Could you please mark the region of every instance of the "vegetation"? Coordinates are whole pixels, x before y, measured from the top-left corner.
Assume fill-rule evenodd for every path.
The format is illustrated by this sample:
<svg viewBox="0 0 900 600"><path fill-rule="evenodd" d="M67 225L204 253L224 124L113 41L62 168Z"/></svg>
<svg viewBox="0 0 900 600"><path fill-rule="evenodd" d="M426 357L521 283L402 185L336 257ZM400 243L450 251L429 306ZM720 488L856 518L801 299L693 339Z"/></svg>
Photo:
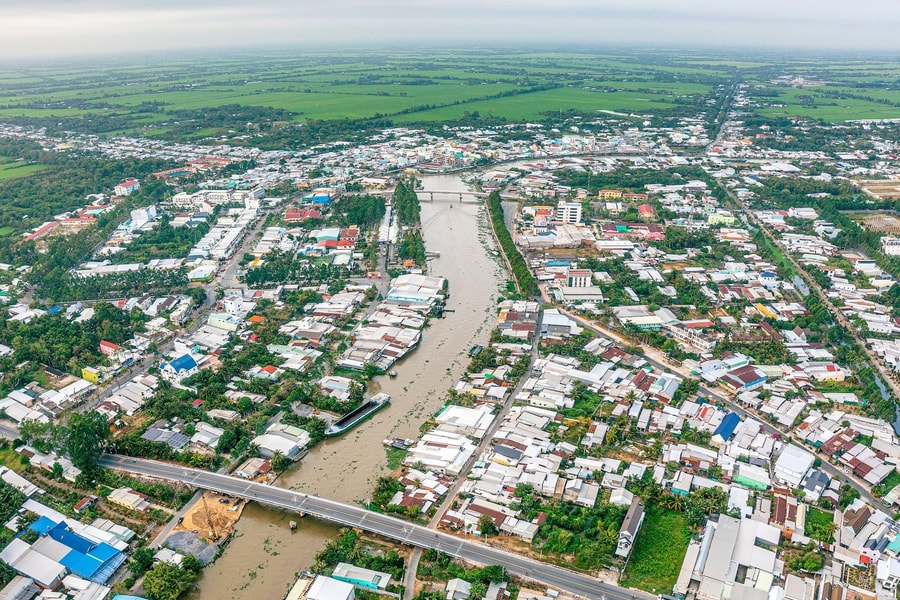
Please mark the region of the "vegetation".
<svg viewBox="0 0 900 600"><path fill-rule="evenodd" d="M810 506L806 516L805 531L805 535L815 540L831 544L834 540L834 532L833 511L824 511Z"/></svg>
<svg viewBox="0 0 900 600"><path fill-rule="evenodd" d="M20 232L35 227L61 213L83 207L86 203L86 197L91 194L108 193L126 177L144 177L155 171L174 166L171 162L155 159L126 159L110 161L93 154L44 150L38 143L27 139L0 137L0 156L32 166L30 176L20 170L17 174L22 176L11 178L0 177L0 226L9 226ZM145 197L147 192L138 191L134 199Z"/></svg>
<svg viewBox="0 0 900 600"><path fill-rule="evenodd" d="M123 250L112 255L110 259L114 264L137 263L146 263L153 259L162 258L180 258L186 256L188 252L209 230L209 225L204 223L194 227L173 227L170 223L169 219L164 217L153 230L141 234L130 242Z"/></svg>
<svg viewBox="0 0 900 600"><path fill-rule="evenodd" d="M107 358L99 352L100 340L120 344L133 337L135 332L143 328L144 317L139 311L127 313L107 303L94 304L94 315L83 323L70 320L60 314L39 316L28 323L0 318L0 340L14 349L14 355L0 360L3 371L7 373L16 372L15 365L30 361L79 375L81 367L106 364ZM18 376L8 383L15 386L25 383Z"/></svg>
<svg viewBox="0 0 900 600"><path fill-rule="evenodd" d="M342 561L359 567L389 573L396 582L403 582L404 560L394 549L384 551L377 555L366 550L367 546L354 530L345 529L337 539L329 541L322 550L316 553L314 571L318 573L330 574L335 566ZM394 591L396 586L389 586L388 591Z"/></svg>
<svg viewBox="0 0 900 600"><path fill-rule="evenodd" d="M646 512L644 521L638 534L621 583L624 587L632 587L655 593L669 593L675 583L691 537L691 533L683 514L658 507L654 507Z"/></svg>
<svg viewBox="0 0 900 600"><path fill-rule="evenodd" d="M417 266L424 266L426 261L426 251L424 241L420 232L414 228L405 233L397 245L397 256L403 260L413 260Z"/></svg>
<svg viewBox="0 0 900 600"><path fill-rule="evenodd" d="M384 199L376 196L368 195L350 195L344 197L333 207L332 218L335 224L345 227L351 225L370 228L377 226L384 217L386 211Z"/></svg>
<svg viewBox="0 0 900 600"><path fill-rule="evenodd" d="M92 479L99 467L98 463L110 434L110 429L105 417L99 413L91 411L83 413L76 413L71 416L67 424L66 449L74 465L81 470L87 478Z"/></svg>
<svg viewBox="0 0 900 600"><path fill-rule="evenodd" d="M300 283L307 284L329 282L342 278L347 277L351 274L347 267L334 266L325 260L317 261L299 258L292 253L273 252L266 256L265 262L261 265L248 270L244 276L244 282L249 286L253 287L271 285L277 283Z"/></svg>
<svg viewBox="0 0 900 600"><path fill-rule="evenodd" d="M625 515L626 507L613 505L599 500L594 508L588 508L568 501L546 500L536 497L530 485L518 484L514 493L516 500L513 506L518 507L522 518L530 521L543 511L548 517L538 531L533 544L536 550L561 560L565 560L580 569L587 571L610 565L612 561L620 527Z"/></svg>
<svg viewBox="0 0 900 600"><path fill-rule="evenodd" d="M163 561L158 562L144 575L143 587L149 596L150 600L176 600L183 594L193 588L198 577L197 562L185 560L183 566L179 567Z"/></svg>
<svg viewBox="0 0 900 600"><path fill-rule="evenodd" d="M489 196L487 200L488 211L492 226L501 248L511 266L512 274L521 293L527 296L536 297L540 295L540 290L524 259L515 244L510 233L505 224L504 215L499 191L495 190Z"/></svg>
<svg viewBox="0 0 900 600"><path fill-rule="evenodd" d="M400 179L397 184L394 192L393 209L398 224L402 226L413 227L420 225L420 203L416 191L416 181L413 177L409 179Z"/></svg>

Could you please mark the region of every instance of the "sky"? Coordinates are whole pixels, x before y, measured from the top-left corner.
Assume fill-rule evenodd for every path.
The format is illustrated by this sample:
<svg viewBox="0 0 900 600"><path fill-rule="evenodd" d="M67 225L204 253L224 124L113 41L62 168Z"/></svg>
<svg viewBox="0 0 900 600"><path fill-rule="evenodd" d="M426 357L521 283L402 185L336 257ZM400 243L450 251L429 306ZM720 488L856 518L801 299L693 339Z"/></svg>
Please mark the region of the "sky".
<svg viewBox="0 0 900 600"><path fill-rule="evenodd" d="M211 48L249 49L262 46L391 47L520 45L526 47L573 45L689 46L737 48L900 51L896 35L900 22L897 0L589 0L241 0L0 0L0 58L11 59L94 56L120 56L124 54Z"/></svg>

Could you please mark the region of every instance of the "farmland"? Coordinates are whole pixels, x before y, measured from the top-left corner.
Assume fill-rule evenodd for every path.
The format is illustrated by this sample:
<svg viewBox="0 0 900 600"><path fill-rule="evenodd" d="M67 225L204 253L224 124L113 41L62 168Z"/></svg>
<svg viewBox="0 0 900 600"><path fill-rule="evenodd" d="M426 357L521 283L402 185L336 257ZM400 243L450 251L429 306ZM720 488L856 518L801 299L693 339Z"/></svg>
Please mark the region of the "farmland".
<svg viewBox="0 0 900 600"><path fill-rule="evenodd" d="M100 133L191 138L228 134L234 126L204 118L204 111L225 106L241 107L254 120L280 123L389 117L402 124L426 124L458 119L475 112L506 120L537 119L563 111L576 111L593 116L601 109L637 113L675 114L685 105L702 106L718 97L735 67L727 64L690 64L667 61L654 55L473 52L435 51L431 53L371 53L276 55L158 60L152 66L128 64L61 68L33 66L0 67L0 119Z"/></svg>
<svg viewBox="0 0 900 600"><path fill-rule="evenodd" d="M44 127L53 135L71 131L109 135L127 135L181 141L216 140L272 148L300 148L335 139L351 139L394 125L432 128L441 125L495 125L511 121L529 121L555 126L570 116L590 120L611 112L633 121L650 118L715 117L733 82L745 82L750 85L751 113L765 119L800 117L831 122L859 119L896 118L900 112L900 68L893 62L854 58L794 57L788 62L783 55L762 53L711 56L698 51L673 52L622 50L536 52L478 49L472 50L313 52L162 56L103 64L39 65L0 65L0 120ZM777 78L807 79L812 85L791 86ZM0 178L26 176L29 169L0 173ZM300 134L296 125L312 125Z"/></svg>
<svg viewBox="0 0 900 600"><path fill-rule="evenodd" d="M1 156L0 157L0 181L20 178L29 176L47 169L46 165L31 164L21 161L13 161Z"/></svg>

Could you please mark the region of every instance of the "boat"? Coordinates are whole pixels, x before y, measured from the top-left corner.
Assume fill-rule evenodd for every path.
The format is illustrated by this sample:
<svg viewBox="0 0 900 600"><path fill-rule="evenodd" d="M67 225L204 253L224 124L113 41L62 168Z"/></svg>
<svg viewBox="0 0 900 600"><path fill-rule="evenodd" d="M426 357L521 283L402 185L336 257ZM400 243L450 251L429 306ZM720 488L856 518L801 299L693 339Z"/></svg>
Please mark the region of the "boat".
<svg viewBox="0 0 900 600"><path fill-rule="evenodd" d="M392 439L387 439L383 441L383 445L393 448L404 450L406 450L415 445L416 441L411 439L394 438Z"/></svg>
<svg viewBox="0 0 900 600"><path fill-rule="evenodd" d="M324 431L324 435L329 437L339 435L357 425L391 402L391 398L388 394L382 393L378 393L354 410L339 419Z"/></svg>

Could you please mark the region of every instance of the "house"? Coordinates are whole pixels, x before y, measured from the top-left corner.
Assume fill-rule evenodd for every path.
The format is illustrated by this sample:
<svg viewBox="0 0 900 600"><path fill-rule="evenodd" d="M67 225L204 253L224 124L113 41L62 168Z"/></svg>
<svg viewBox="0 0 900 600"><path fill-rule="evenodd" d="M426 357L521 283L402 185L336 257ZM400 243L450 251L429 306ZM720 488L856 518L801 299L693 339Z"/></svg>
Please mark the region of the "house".
<svg viewBox="0 0 900 600"><path fill-rule="evenodd" d="M194 358L189 354L184 354L168 362L164 361L159 366L161 375L168 381L175 383L179 382L189 377L198 372L199 368L198 364Z"/></svg>
<svg viewBox="0 0 900 600"><path fill-rule="evenodd" d="M122 487L114 490L110 493L107 499L112 503L128 509L140 512L145 512L150 506L147 495L135 491L127 487Z"/></svg>
<svg viewBox="0 0 900 600"><path fill-rule="evenodd" d="M119 351L120 347L116 344L103 340L101 340L99 344L99 349L100 353L106 356L113 356Z"/></svg>
<svg viewBox="0 0 900 600"><path fill-rule="evenodd" d="M773 470L775 478L780 481L793 488L798 488L805 475L813 465L815 457L810 453L794 445L787 445L782 452L776 461Z"/></svg>
<svg viewBox="0 0 900 600"><path fill-rule="evenodd" d="M139 180L130 177L114 187L114 193L118 196L127 196L140 188L140 184Z"/></svg>
<svg viewBox="0 0 900 600"><path fill-rule="evenodd" d="M460 578L455 578L448 581L445 588L446 594L446 600L468 600L470 597L472 584Z"/></svg>
<svg viewBox="0 0 900 600"><path fill-rule="evenodd" d="M745 366L735 369L727 373L719 379L719 383L736 394L743 392L750 391L763 385L766 381L768 376L762 371L752 365L745 365Z"/></svg>
<svg viewBox="0 0 900 600"><path fill-rule="evenodd" d="M319 575L315 579L306 592L305 596L306 600L354 600L355 594L353 585L345 582L339 581L330 577Z"/></svg>
<svg viewBox="0 0 900 600"><path fill-rule="evenodd" d="M357 587L384 591L389 584L391 579L391 575L387 573L375 571L359 567L346 563L339 563L335 566L331 578L351 584Z"/></svg>
<svg viewBox="0 0 900 600"><path fill-rule="evenodd" d="M630 554L638 532L644 519L644 507L638 498L634 497L620 529L618 541L615 553L616 555L627 559Z"/></svg>

